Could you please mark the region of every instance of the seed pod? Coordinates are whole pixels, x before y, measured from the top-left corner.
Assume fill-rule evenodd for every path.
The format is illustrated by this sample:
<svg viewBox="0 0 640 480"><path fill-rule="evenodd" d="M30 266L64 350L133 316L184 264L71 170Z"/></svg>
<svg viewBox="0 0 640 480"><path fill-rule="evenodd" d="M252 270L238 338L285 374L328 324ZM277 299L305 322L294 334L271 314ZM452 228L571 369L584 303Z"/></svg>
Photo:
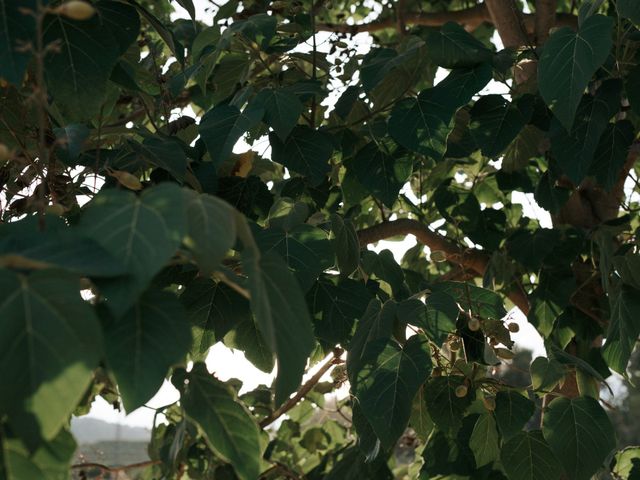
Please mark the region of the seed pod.
<svg viewBox="0 0 640 480"><path fill-rule="evenodd" d="M495 397L491 396L487 396L483 397L483 403L485 408L489 411L494 411L496 407L496 404Z"/></svg>
<svg viewBox="0 0 640 480"><path fill-rule="evenodd" d="M515 333L519 332L520 328L518 324L514 323L509 323L507 326L508 330L513 333Z"/></svg>
<svg viewBox="0 0 640 480"><path fill-rule="evenodd" d="M511 351L505 348L495 348L494 350L497 357L509 360L514 358L515 354Z"/></svg>
<svg viewBox="0 0 640 480"><path fill-rule="evenodd" d="M443 251L439 250L435 250L430 253L430 257L431 261L438 263L446 261L446 255Z"/></svg>
<svg viewBox="0 0 640 480"><path fill-rule="evenodd" d="M48 205L46 208L46 212L53 215L57 216L61 216L65 213L65 209L64 206L58 203L53 203L55 204Z"/></svg>
<svg viewBox="0 0 640 480"><path fill-rule="evenodd" d="M468 325L469 330L474 331L474 332L480 330L481 326L480 322L479 320L475 318L471 318L468 322L467 327Z"/></svg>
<svg viewBox="0 0 640 480"><path fill-rule="evenodd" d="M461 346L460 340L458 339L454 339L449 342L449 349L453 352L460 350Z"/></svg>
<svg viewBox="0 0 640 480"><path fill-rule="evenodd" d="M108 173L118 181L122 185L127 188L131 190L141 190L143 187L139 179L135 176L128 172L124 171L120 171L109 169Z"/></svg>
<svg viewBox="0 0 640 480"><path fill-rule="evenodd" d="M90 19L96 12L95 8L89 3L79 0L71 0L54 9L54 13L65 16L73 20L77 20L81 21Z"/></svg>
<svg viewBox="0 0 640 480"><path fill-rule="evenodd" d="M456 387L455 392L456 397L461 398L465 397L467 395L468 391L468 390L467 386L463 385L458 385L460 386Z"/></svg>

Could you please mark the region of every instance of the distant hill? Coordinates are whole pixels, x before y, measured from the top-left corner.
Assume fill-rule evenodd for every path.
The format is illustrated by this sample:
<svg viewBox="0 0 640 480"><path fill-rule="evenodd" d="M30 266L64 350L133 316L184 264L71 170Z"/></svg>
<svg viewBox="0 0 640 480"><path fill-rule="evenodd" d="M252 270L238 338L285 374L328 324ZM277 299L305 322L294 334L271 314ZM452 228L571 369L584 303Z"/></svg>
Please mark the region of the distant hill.
<svg viewBox="0 0 640 480"><path fill-rule="evenodd" d="M150 430L142 427L133 427L125 425L112 423L93 418L81 417L74 417L71 421L71 430L79 445L88 444L93 444L99 442L149 442L151 433Z"/></svg>

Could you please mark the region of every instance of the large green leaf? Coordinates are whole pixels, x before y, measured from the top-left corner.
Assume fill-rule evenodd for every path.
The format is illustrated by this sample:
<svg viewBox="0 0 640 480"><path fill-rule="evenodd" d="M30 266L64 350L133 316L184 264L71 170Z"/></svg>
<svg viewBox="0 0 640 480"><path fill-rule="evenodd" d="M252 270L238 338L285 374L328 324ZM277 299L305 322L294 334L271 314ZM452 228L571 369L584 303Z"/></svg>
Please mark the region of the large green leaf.
<svg viewBox="0 0 640 480"><path fill-rule="evenodd" d="M611 303L611 316L605 344L602 350L602 354L609 367L620 374L625 375L628 362L640 334L640 291L630 287L622 287L618 293L610 299Z"/></svg>
<svg viewBox="0 0 640 480"><path fill-rule="evenodd" d="M209 273L213 272L227 253L234 245L236 238L236 229L233 209L229 204L218 198L207 194L198 194L190 190L186 190L187 197L186 202L187 228L187 235L184 242L193 252L196 262L202 272Z"/></svg>
<svg viewBox="0 0 640 480"><path fill-rule="evenodd" d="M503 445L500 458L509 480L560 480L562 472L562 468L551 449L539 430L527 432L520 432Z"/></svg>
<svg viewBox="0 0 640 480"><path fill-rule="evenodd" d="M343 276L348 276L356 270L359 264L360 252L360 245L356 230L352 222L336 214L331 214L331 229L334 239L334 244L338 269Z"/></svg>
<svg viewBox="0 0 640 480"><path fill-rule="evenodd" d="M253 417L234 397L228 386L218 380L208 372L204 363L196 363L191 371L187 374L183 371L176 372L172 378L182 392L180 402L187 415L198 424L204 433L209 446L219 457L232 464L236 473L241 480L254 480L259 477L261 452L259 429Z"/></svg>
<svg viewBox="0 0 640 480"><path fill-rule="evenodd" d="M453 298L448 294L441 292L437 292L428 296L425 302L419 300L414 298L402 301L398 305L397 314L399 319L405 322L423 329L427 336L439 345L447 338L448 334L454 332L456 328L456 322L459 312L459 308Z"/></svg>
<svg viewBox="0 0 640 480"><path fill-rule="evenodd" d="M606 413L595 399L588 397L569 398L561 397L553 400L549 405L543 417L543 434L558 459L563 466L568 480L588 480L602 466L604 461L616 445L615 434L611 423Z"/></svg>
<svg viewBox="0 0 640 480"><path fill-rule="evenodd" d="M465 378L461 376L442 376L433 378L429 381L425 387L425 399L430 416L439 429L448 434L454 434L462 425L462 421L465 411L472 401L472 395L469 393L463 397L456 396L455 391L457 387L464 384Z"/></svg>
<svg viewBox="0 0 640 480"><path fill-rule="evenodd" d="M262 118L264 111L258 108L246 109L241 112L236 106L230 105L219 105L207 112L202 118L199 125L199 132L215 165L219 166L225 162L231 154L235 144L246 132L257 125Z"/></svg>
<svg viewBox="0 0 640 480"><path fill-rule="evenodd" d="M170 367L179 362L185 357L191 344L190 330L183 307L172 293L150 290L143 294L133 307L120 318L109 321L105 330L105 347L108 366L115 375L126 412L131 412L146 402L158 391Z"/></svg>
<svg viewBox="0 0 640 480"><path fill-rule="evenodd" d="M117 0L101 0L95 4L102 24L109 29L118 45L118 51L120 55L125 54L131 44L135 42L140 32L140 19L135 7Z"/></svg>
<svg viewBox="0 0 640 480"><path fill-rule="evenodd" d="M21 232L16 232L12 235L11 228L7 228L6 235L0 242L0 265L15 266L21 268L35 268L56 267L92 277L111 277L125 274L127 270L122 262L113 256L94 239L88 238L76 230L63 228L55 231L48 230L40 231L36 228ZM12 222L9 227L17 224Z"/></svg>
<svg viewBox="0 0 640 480"><path fill-rule="evenodd" d="M372 295L362 282L349 279L326 276L319 278L307 295L307 302L314 316L314 325L317 338L332 346L336 344L345 342L350 336L355 320L361 316L367 307Z"/></svg>
<svg viewBox="0 0 640 480"><path fill-rule="evenodd" d="M555 386L566 376L567 372L566 368L559 361L543 357L537 357L532 363L530 367L532 386L535 390L546 391L552 391Z"/></svg>
<svg viewBox="0 0 640 480"><path fill-rule="evenodd" d="M33 42L35 35L35 18L26 11L21 11L21 9L36 11L37 0L27 0L20 2L12 0L0 0L0 25L2 25L0 39L0 78L19 86L22 82L27 65L31 57L31 52L19 48L23 44Z"/></svg>
<svg viewBox="0 0 640 480"><path fill-rule="evenodd" d="M619 180L624 165L628 157L631 146L635 137L635 130L632 123L628 120L624 120L614 123L608 124L601 137L592 161L590 172L597 179L598 183L604 186L606 190L611 190Z"/></svg>
<svg viewBox="0 0 640 480"><path fill-rule="evenodd" d="M299 174L306 176L314 186L322 182L331 168L329 161L333 152L333 145L330 136L325 132L314 130L306 126L296 126L285 141L281 141L277 135L270 134L270 142L272 149L272 160Z"/></svg>
<svg viewBox="0 0 640 480"><path fill-rule="evenodd" d="M85 120L98 112L106 94L109 77L125 45L136 39L123 26L132 27L132 22L137 22L137 15L126 15L127 22L118 29L113 28L113 21L120 23L122 19L114 16L114 8L121 10L128 7L113 6L114 2L98 2L97 7L104 3L107 9L87 20L74 20L62 15L48 15L45 19L43 29L43 39L45 46L54 42L60 42L59 50L47 54L44 61L46 78L50 93L59 108L72 119ZM100 19L104 16L109 19L109 23Z"/></svg>
<svg viewBox="0 0 640 480"><path fill-rule="evenodd" d="M287 138L297 123L299 118L303 111L303 106L297 96L290 92L284 89L265 89L260 92L254 101L264 109L264 118L266 123L271 127L282 142L285 142Z"/></svg>
<svg viewBox="0 0 640 480"><path fill-rule="evenodd" d="M495 400L496 404L495 413L495 418L502 437L505 441L520 432L532 416L535 410L535 405L532 401L515 391L511 390L505 390L497 393Z"/></svg>
<svg viewBox="0 0 640 480"><path fill-rule="evenodd" d="M593 15L584 21L577 32L568 27L563 27L553 32L545 44L538 67L538 80L540 92L544 100L567 131L571 131L574 121L575 114L584 91L596 70L604 63L610 52L612 44L612 30L614 22L612 18L599 15Z"/></svg>
<svg viewBox="0 0 640 480"><path fill-rule="evenodd" d="M169 172L176 180L183 181L187 171L188 161L184 152L179 142L174 139L156 136L145 139L141 145L135 142L129 142L130 146L153 166L159 167Z"/></svg>
<svg viewBox="0 0 640 480"><path fill-rule="evenodd" d="M469 445L473 453L477 467L481 467L485 465L493 462L498 459L500 452L499 441L499 437L495 421L493 415L488 412L479 416L474 427L473 431L469 440Z"/></svg>
<svg viewBox="0 0 640 480"><path fill-rule="evenodd" d="M278 373L275 383L275 401L279 406L299 385L306 366L307 359L315 344L311 322L303 293L299 285L289 270L286 263L275 253L262 254L247 248L243 253L243 265L249 278L249 288L251 296L251 308L256 318L258 327L271 351L275 353L278 363Z"/></svg>
<svg viewBox="0 0 640 480"><path fill-rule="evenodd" d="M487 318L499 320L505 317L507 313L502 299L496 292L467 283L461 282L448 281L436 284L432 287L433 292L441 292L450 295L460 306L465 311L470 311L474 314L482 318Z"/></svg>
<svg viewBox="0 0 640 480"><path fill-rule="evenodd" d="M266 253L272 251L279 254L293 272L304 292L308 291L312 284L324 270L335 264L333 248L326 233L322 229L306 224L300 224L287 231L276 228L271 228L259 231L256 235L256 240L262 251Z"/></svg>
<svg viewBox="0 0 640 480"><path fill-rule="evenodd" d="M124 262L132 278L100 282L99 286L109 301L109 308L118 315L123 313L132 305L136 298L146 287L152 278L174 254L182 239L185 229L185 220L182 189L173 184L165 183L144 191L140 196L120 190L106 190L97 195L86 207L80 221L80 226L86 234L94 239L113 255Z"/></svg>
<svg viewBox="0 0 640 480"><path fill-rule="evenodd" d="M10 437L7 431L0 426L0 477L4 480L68 480L70 464L77 447L75 440L68 430L63 429L50 441L39 445L35 451L30 451L19 439Z"/></svg>
<svg viewBox="0 0 640 480"><path fill-rule="evenodd" d="M413 400L420 386L426 381L431 369L431 362L428 343L425 338L419 335L414 335L401 347L394 342L390 342L373 364L367 365L357 373L357 382L353 392L362 410L385 449L392 448L405 429L409 420Z"/></svg>
<svg viewBox="0 0 640 480"><path fill-rule="evenodd" d="M453 22L448 22L442 26L439 30L428 30L426 37L427 51L429 59L435 64L445 68L450 68L471 67L481 63L490 61L492 54L483 44L472 35L460 24Z"/></svg>
<svg viewBox="0 0 640 480"><path fill-rule="evenodd" d="M471 135L486 157L495 157L502 153L515 138L525 125L527 119L516 103L510 103L500 95L487 95L477 101L471 110L470 131Z"/></svg>
<svg viewBox="0 0 640 480"><path fill-rule="evenodd" d="M624 17L627 18L636 24L640 26L640 4L634 0L617 0L616 4L619 14Z"/></svg>
<svg viewBox="0 0 640 480"><path fill-rule="evenodd" d="M272 373L275 365L274 355L272 351L259 330L254 320L247 312L248 318L244 318L240 323L225 336L224 342L228 347L240 350L244 353L245 357L256 367L266 373ZM238 313L236 309L235 313Z"/></svg>
<svg viewBox="0 0 640 480"><path fill-rule="evenodd" d="M354 158L347 163L347 168L354 172L359 182L375 197L391 209L398 198L398 193L412 173L413 162L411 158L405 155L392 155L380 150L375 142L370 142L358 152Z"/></svg>
<svg viewBox="0 0 640 480"><path fill-rule="evenodd" d="M577 184L587 175L594 160L594 155L598 146L600 138L607 128L609 120L619 109L620 103L621 83L616 80L611 80L602 84L594 96L587 95L583 96L577 110L575 122L572 129L568 132L555 118L551 125L551 143L552 151L560 166L573 182ZM598 168L607 168L607 165L597 164Z"/></svg>
<svg viewBox="0 0 640 480"><path fill-rule="evenodd" d="M0 368L3 380L3 391L0 397L0 410L11 415L11 423L18 434L30 445L40 436L49 441L54 437L72 413L92 378L92 373L101 357L102 345L102 336L98 322L90 306L81 299L79 292L79 280L77 276L54 270L39 271L26 276L16 274L7 270L0 270Z"/></svg>
<svg viewBox="0 0 640 480"><path fill-rule="evenodd" d="M192 355L198 359L203 359L210 347L225 336L230 330L244 321L252 321L248 301L238 293L221 282L216 282L206 278L197 278L187 284L185 289L180 298L187 312L187 317L192 329L193 340Z"/></svg>

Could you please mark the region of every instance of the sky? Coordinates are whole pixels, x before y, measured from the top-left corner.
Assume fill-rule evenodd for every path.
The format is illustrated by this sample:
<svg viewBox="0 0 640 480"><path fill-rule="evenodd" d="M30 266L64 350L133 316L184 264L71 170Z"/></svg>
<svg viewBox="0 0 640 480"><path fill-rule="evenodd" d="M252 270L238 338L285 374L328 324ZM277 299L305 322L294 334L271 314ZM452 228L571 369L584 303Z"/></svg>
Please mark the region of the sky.
<svg viewBox="0 0 640 480"><path fill-rule="evenodd" d="M230 350L219 342L211 349L206 361L208 369L223 381L233 378L239 378L243 383L242 393L249 391L261 384L269 385L274 377L274 372L267 374L259 370L246 360L242 352ZM175 402L179 399L178 391L166 380L161 389L146 405L127 415L124 411L117 411L100 397L95 401L88 416L116 423L151 428L156 408L162 407ZM525 348L533 351L534 357L546 354L541 338L533 326L528 323L525 317L517 308L509 312L508 318L520 326L520 331L511 335L518 348ZM543 228L551 228L551 220L549 214L537 205L532 195L519 192L512 192L512 202L522 204L524 216L537 219ZM401 241L380 241L377 245L368 247L377 252L386 249L390 250L399 262L405 251L416 244L416 239L412 234ZM210 10L211 4L205 0L194 0L197 19L209 24L213 16ZM259 141L250 146L240 139L234 150L237 154L252 148L266 158L269 154L266 141ZM367 54L371 42L368 34L360 34L353 38L359 54ZM480 94L506 94L508 89L502 84L492 81ZM330 34L326 32L320 32L316 38L319 51L328 51L330 44L326 41ZM187 12L174 2L176 12L171 17L176 18L189 18ZM328 105L334 104L342 91L333 91L324 103ZM413 201L419 202L407 184L402 191ZM440 69L436 76L436 83L446 76L447 70ZM195 113L187 111L175 112L174 116L189 114L195 118ZM299 51L310 50L310 45L297 47ZM346 395L348 390L342 389L337 395ZM314 375L314 368L304 378ZM500 42L496 35L495 41L500 46Z"/></svg>

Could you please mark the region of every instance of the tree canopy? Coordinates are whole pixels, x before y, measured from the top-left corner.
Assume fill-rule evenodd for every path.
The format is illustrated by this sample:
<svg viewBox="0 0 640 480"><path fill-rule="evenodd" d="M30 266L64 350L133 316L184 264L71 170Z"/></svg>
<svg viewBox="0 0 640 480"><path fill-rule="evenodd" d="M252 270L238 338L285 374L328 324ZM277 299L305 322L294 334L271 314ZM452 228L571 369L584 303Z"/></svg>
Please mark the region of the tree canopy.
<svg viewBox="0 0 640 480"><path fill-rule="evenodd" d="M63 480L72 471L104 475L110 467L71 465L76 444L69 430L71 415L84 415L98 396L130 412L146 404L167 379L179 390L179 401L160 408L149 446L150 461L137 467L140 479L388 479L587 480L598 474L629 480L640 476L640 448L620 449L600 393L612 371L624 376L640 332L639 165L637 159L640 118L640 3L635 0L395 0L231 0L224 2L181 0L0 0L0 480ZM544 339L547 355L530 363L530 385L514 384L494 373L515 356L509 310L519 309ZM245 392L238 381L217 378L215 356L204 363L211 346L219 342L241 351L259 370L277 372L273 383ZM381 241L409 236L418 239L398 263L391 251L367 248ZM514 193L549 213L549 225L529 214ZM345 385L349 395L331 395Z"/></svg>

